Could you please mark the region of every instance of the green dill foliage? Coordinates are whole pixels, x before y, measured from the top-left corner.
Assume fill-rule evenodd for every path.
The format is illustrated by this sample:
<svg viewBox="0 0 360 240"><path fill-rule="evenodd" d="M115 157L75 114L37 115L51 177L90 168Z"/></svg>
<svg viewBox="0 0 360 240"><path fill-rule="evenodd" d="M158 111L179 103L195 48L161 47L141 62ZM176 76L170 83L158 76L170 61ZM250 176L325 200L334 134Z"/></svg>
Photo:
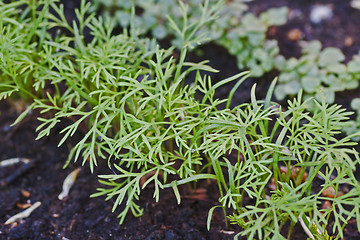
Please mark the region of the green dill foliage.
<svg viewBox="0 0 360 240"><path fill-rule="evenodd" d="M358 134L341 138L338 134L344 125L348 124L348 112L336 105L328 105L324 97L320 102L312 98L302 99L302 91L284 108L270 101L275 85L274 80L264 101L256 100L255 85L251 91L251 102L229 108L234 92L248 76L248 72L241 73L213 84L206 72L217 72L203 62L198 63L186 62L186 54L189 49L207 40L208 35L202 33L203 27L210 25L221 12L208 1L203 3L198 21L188 21L186 15L189 8L184 3L180 10L184 21L177 21L170 17L168 22L178 35L180 50L179 60L173 57L174 47L162 50L155 41L137 36L135 27L118 35L113 34L114 22L88 13L91 5L82 0L80 9L75 10L78 21L67 22L62 6L51 0L35 1L16 1L8 4L0 3L0 54L0 99L11 97L25 98L30 106L14 123L20 122L31 109L38 109L40 125L37 129L39 138L47 136L56 125L65 120L69 123L61 132L60 146L80 130L82 137L71 150L68 161L81 161L93 170L101 159L107 161L111 173L98 176L104 186L91 196L103 196L114 201L113 210L118 209L121 224L129 212L138 217L144 212L138 201L144 188L152 188L154 200L159 201L161 189L172 188L179 204L181 200L179 185L210 179L215 179L219 190L219 205L210 209L207 224L210 228L212 212L217 208L222 208L229 221L243 228L239 234L252 239L284 239L280 232L285 223L292 225L286 238L290 239L292 227L299 221L310 238L329 239L342 237L345 224L354 217L360 223L360 184L353 174L360 161L358 153L351 147L355 145L350 139ZM237 81L227 100L214 99L216 89L230 81ZM321 194L330 187L334 189L336 197L330 198ZM332 202L331 209L321 209L321 203L326 200ZM190 73L195 76L192 85L184 84ZM90 39L86 38L84 31L86 27L90 29ZM314 113L308 111L309 105L316 106ZM343 189L349 189L342 195L336 196ZM333 226L328 226L331 217ZM273 191L269 190L273 181ZM315 185L316 178L321 182Z"/></svg>
<svg viewBox="0 0 360 240"><path fill-rule="evenodd" d="M289 221L293 227L301 218L309 217L308 227L314 224L320 229L328 224L330 216L334 216L334 224L331 233L343 237L343 225L351 218L358 218L360 209L357 200L360 196L360 184L353 174L360 162L358 154L351 146L357 145L350 140L351 136L340 139L335 138L348 119L349 113L335 105L329 106L325 101L319 102L313 99L302 100L301 91L293 101L289 101L287 109L272 106L268 101L256 101L253 88L251 103L238 106L231 110L227 109L213 112L203 123L207 125L201 131L201 144L196 148L207 156L209 164L213 170L212 178L217 179L221 196L219 200L223 208L233 209L233 213L229 217L230 221L241 226L244 230L238 234L246 236L250 239L284 239L279 232L285 223ZM333 187L337 193L342 186L348 186L350 190L340 197L331 198L322 196L322 192L329 187ZM329 200L332 204L331 209L321 209L320 203L325 200ZM316 104L317 110L312 114L307 110L310 104ZM270 193L268 189L272 177L276 189ZM313 185L313 181L319 177L323 180L320 186ZM225 156L232 152L237 154L237 160L231 159ZM283 165L289 170L285 173L280 170ZM305 172L309 173L305 180L303 178ZM292 175L294 169L298 174ZM291 236L291 227L288 235Z"/></svg>
<svg viewBox="0 0 360 240"><path fill-rule="evenodd" d="M42 74L42 69L36 66L46 65L48 60L42 57L39 50L43 48L44 42L50 39L50 35L47 32L45 25L47 21L45 17L48 11L49 1L39 1L35 4L31 4L27 1L20 0L7 4L0 2L0 93L0 100L6 98L14 93L19 97L29 100L42 95L40 87L45 87L40 83L47 77ZM38 6L45 6L41 11L37 11ZM23 10L19 7L27 6ZM35 79L39 80L35 85Z"/></svg>
<svg viewBox="0 0 360 240"><path fill-rule="evenodd" d="M179 49L183 48L181 36L169 23L170 20L178 25L186 24L187 26L197 25L197 22L204 18L203 14L216 16L215 11L219 11L221 6L224 4L224 1L210 0L190 0L186 1L178 0L150 0L144 1L138 0L108 1L94 0L90 12L96 11L100 9L104 17L113 19L115 23L123 28L128 28L130 27L136 29L136 34L144 36L150 33L152 37L158 40L168 39L172 39L172 45ZM201 24L201 31L195 31L194 33L198 35L206 34L209 39L212 39L214 31L208 31L209 26L213 25L213 21L206 24ZM201 6L207 7L208 11L204 12ZM133 8L136 8L136 15L132 15ZM186 15L183 14L184 11Z"/></svg>
<svg viewBox="0 0 360 240"><path fill-rule="evenodd" d="M121 223L130 210L136 217L143 211L135 202L139 197L141 189L151 182L155 184L154 199L159 200L159 191L167 180L169 174L185 177L193 175L195 165L201 165L199 157L192 157L187 141L192 135L195 122L184 128L183 124L187 114L196 115L203 106L195 98L195 93L201 83L201 92L210 98L215 88L211 88L210 79L203 78L198 73L193 87L183 84L190 71L216 71L204 64L207 62L193 63L185 61L186 53L189 48L206 40L206 36L202 34L195 34L201 26L216 18L216 8L210 7L207 0L200 8L203 12L199 21L192 23L185 21L178 24L170 19L170 23L180 36L182 46L178 62L172 56L172 49L161 49L153 40L138 38L135 33L136 28L118 35L112 35L113 22L87 14L91 4L82 1L80 9L75 11L78 22L67 22L61 5L56 4L56 1L46 1L28 2L24 1L7 5L2 3L1 10L4 31L1 38L8 42L10 52L2 48L1 87L2 98L13 96L16 92L23 93L31 105L16 121L15 124L22 120L31 109L38 109L41 115L38 119L41 123L37 129L39 138L49 135L52 129L67 118L73 122L60 132L63 136L59 143L59 146L81 129L85 129L83 137L71 150L68 162L81 160L83 164L88 163L92 171L99 159L109 160L109 167L117 170L116 175L101 176L103 184L115 187L108 189L101 189L94 196L106 194L110 198L115 197L114 209L126 200L126 206L119 215ZM173 166L178 157L175 150L185 159L178 171ZM144 185L140 187L140 180L149 173L155 173ZM84 31L85 27L90 28L91 40L86 43ZM32 61L26 62L19 68L20 60L27 61L30 56ZM230 81L244 74L240 74L225 81ZM47 32L52 29L57 32L52 35ZM5 70L11 67L15 68L11 73ZM187 7L183 4L184 19Z"/></svg>
<svg viewBox="0 0 360 240"><path fill-rule="evenodd" d="M286 95L295 95L302 88L304 91L306 96L315 96L319 101L321 98L321 91L326 97L326 101L329 103L333 103L335 99L335 93L341 91L352 89L356 89L359 85L358 79L360 75L359 62L359 56L355 55L353 59L346 65L344 62L345 58L344 54L339 49L332 47L328 47L323 50L320 42L315 40L310 42L303 42L302 51L302 56L298 59L294 58L286 59L279 55L276 60L276 68L280 71L279 80L280 84L276 87L275 96L280 100L284 99Z"/></svg>
<svg viewBox="0 0 360 240"><path fill-rule="evenodd" d="M276 26L284 24L287 20L288 9L286 7L270 9L262 13L258 17L248 11L248 6L241 0L229 1L224 4L220 1L211 0L208 4L218 10L221 5L221 10L219 14L219 18L207 25L203 25L198 34L206 33L209 39L229 50L230 54L236 56L239 69L246 69L250 70L253 76L259 77L268 72L274 68L274 58L279 55L279 48L276 40L266 40L266 32L270 26ZM103 15L108 16L114 19L123 27L129 27L131 20L132 1L140 13L134 17L134 25L137 29L138 34L144 34L150 32L153 37L159 40L166 38L171 39L174 46L181 47L181 41L180 37L168 23L167 15L170 15L174 21L178 24L184 20L178 10L183 8L185 1L186 4L187 21L192 24L198 21L202 14L198 5L207 1L202 0L178 1L174 0L156 1L157 0L143 1L139 0L133 1L128 0L124 1L106 1L94 0L94 9L102 9Z"/></svg>

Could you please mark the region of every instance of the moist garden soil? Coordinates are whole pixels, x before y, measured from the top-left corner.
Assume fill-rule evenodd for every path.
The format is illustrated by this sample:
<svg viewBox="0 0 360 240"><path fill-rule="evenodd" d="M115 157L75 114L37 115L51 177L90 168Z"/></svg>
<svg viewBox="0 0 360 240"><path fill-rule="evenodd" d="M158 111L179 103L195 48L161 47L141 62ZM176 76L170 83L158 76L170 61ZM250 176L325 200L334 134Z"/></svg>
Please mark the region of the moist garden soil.
<svg viewBox="0 0 360 240"><path fill-rule="evenodd" d="M106 161L100 161L98 166L92 174L87 165L81 167L81 163L71 163L64 171L63 166L67 158L69 150L77 140L76 136L68 143L58 148L60 127L53 129L51 136L35 141L38 113L34 112L27 116L22 123L14 127L10 126L19 114L14 106L15 101L10 102L2 101L0 105L0 160L18 157L31 159L29 164L19 163L13 166L0 168L0 239L68 239L72 240L85 239L93 240L100 239L164 239L168 240L183 239L233 239L235 233L240 231L239 227L231 225L227 230L221 210L214 210L210 232L205 228L208 211L211 207L218 204L218 195L215 182L200 183L196 192L191 191L187 185L180 188L182 199L179 206L171 189L161 191L160 201L156 203L152 196L151 186L143 192L138 203L144 208L144 215L138 218L128 215L123 225L118 225L117 212L112 213L113 200L105 201L104 197L92 198L88 197L99 187L103 187L97 181L96 175L110 173ZM271 29L268 37L278 39L282 54L288 57L300 55L298 41L292 41L287 38L287 33L294 28L301 30L303 40L320 40L324 46L334 46L340 48L349 60L360 48L360 11L350 7L349 1L337 0L328 1L292 0L254 0L250 5L252 11L256 14L271 7L288 6L291 10L302 14L291 20L284 26ZM235 58L229 56L225 49L210 45L206 45L202 47L204 54L201 58L210 60L210 64L222 72L212 77L216 81L237 73ZM277 74L273 72L260 79L249 79L234 99L235 103L248 101L250 88L253 83L258 83L258 96L263 96L270 81ZM333 18L319 24L312 24L309 20L308 16L312 6L319 3L324 4L332 4L334 12ZM35 202L40 201L42 205L27 218L17 224L7 225L2 224L11 216L21 211L22 204ZM58 199L65 177L78 166L82 168L68 198L62 201ZM337 94L337 102L348 108L352 97L360 97L360 90ZM360 239L360 235L356 228L356 222L351 220L344 230L345 239ZM73 9L78 6L78 1L64 0L68 20L74 18ZM291 239L307 239L301 227L296 226ZM219 96L225 96L231 86L220 89ZM346 39L352 38L352 44L346 43Z"/></svg>

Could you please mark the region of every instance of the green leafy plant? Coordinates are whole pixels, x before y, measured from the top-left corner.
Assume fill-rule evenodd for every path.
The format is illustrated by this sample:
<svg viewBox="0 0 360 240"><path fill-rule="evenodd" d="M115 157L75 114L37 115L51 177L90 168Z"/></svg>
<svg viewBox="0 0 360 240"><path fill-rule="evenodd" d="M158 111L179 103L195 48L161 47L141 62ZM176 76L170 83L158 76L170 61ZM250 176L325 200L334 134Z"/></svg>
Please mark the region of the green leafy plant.
<svg viewBox="0 0 360 240"><path fill-rule="evenodd" d="M53 128L67 118L73 122L60 132L63 136L58 145L60 145L83 128L83 137L71 150L68 161L80 159L93 170L99 159L109 160L109 166L113 169L113 160L120 173L117 177L125 180L113 189L101 191L99 195L109 193L109 197L117 196L115 207L126 199L128 204L119 216L122 222L129 210L137 217L142 211L135 201L140 194L139 180L150 172L160 172L165 183L168 175L180 174L184 178L194 171L192 166L201 164L199 160L189 158L190 164L184 164L178 174L173 167L175 156L173 152L175 148L174 137L177 144L176 149L188 149L186 140L190 134L188 129L180 129L174 123L183 121L183 115L191 112L198 112L199 104L194 98L197 82L203 84L205 96L211 97L206 89L209 79L203 80L199 72L195 80L195 86L191 87L184 84L187 75L193 71L216 71L202 63L185 62L187 50L206 39L204 35L194 35L199 28L216 17L216 8L207 8L208 1L200 8L203 12L202 17L195 23L190 24L185 21L178 25L172 20L171 25L181 36L183 46L178 62L171 55L174 48L162 49L153 41L148 39L139 39L133 29L120 35L112 35L114 23L87 14L90 5L82 1L80 10L75 10L79 22L67 23L62 6L58 6L54 1L45 1L31 2L24 1L8 5L3 4L1 10L4 31L11 30L11 25L20 27L13 30L12 35L4 34L0 37L10 44L16 40L20 43L9 46L13 51L2 50L4 60L0 67L4 84L0 86L3 98L24 92L31 105L20 115L15 124L21 121L31 110L36 109L40 112L38 132L38 138L48 136ZM163 184L158 173L142 186L144 187L152 180L155 184L154 198L159 199L159 191ZM84 29L86 25L91 31L92 41L85 42ZM22 68L15 68L17 59L26 60L31 57L37 60L22 63ZM29 32L36 33L28 46L24 43ZM52 36L48 33L48 29L54 29L61 33ZM18 7L20 14L13 14L13 7ZM14 73L5 71L14 64ZM240 74L225 81L230 81L244 74ZM186 16L186 5L181 10Z"/></svg>
<svg viewBox="0 0 360 240"><path fill-rule="evenodd" d="M332 234L343 237L343 226L347 219L358 216L360 210L356 200L360 195L360 186L354 174L359 162L358 152L347 147L357 144L350 141L351 136L339 140L335 138L348 118L349 113L335 105L331 106L327 105L324 98L320 103L313 99L302 101L301 90L296 99L288 102L289 106L284 112L281 108L271 108L268 102L263 103L256 100L253 94L252 103L236 107L230 112L222 112L211 119L204 135L203 143L200 148L209 154L214 170L214 177L218 182L221 195L220 202L222 207L234 208L234 213L229 216L230 221L241 226L245 230L239 235L247 235L250 240L256 236L260 239L284 239L280 232L286 222L290 222L291 227L288 234L290 240L292 226L301 220L307 219L308 230L313 223L322 234L327 234L323 227L328 225L330 216L335 217ZM330 185L337 193L343 184L350 187L350 191L341 196L332 198L321 195ZM332 201L332 207L328 209L321 209L319 203L325 200ZM234 152L238 154L237 162L223 156L229 152ZM308 110L310 101L317 105L317 110L313 115ZM273 176L275 187L274 191L267 190ZM316 186L313 182L319 175L323 182ZM285 166L288 171L282 172L280 166ZM309 173L304 180L304 172ZM293 169L298 174L292 175ZM352 206L349 211L345 206ZM313 236L318 231L311 231ZM271 124L270 119L276 122Z"/></svg>
<svg viewBox="0 0 360 240"><path fill-rule="evenodd" d="M352 124L344 129L346 134L351 134L359 130L360 130L360 98L356 97L351 102L351 107L355 112L356 110L356 119L353 121L351 121ZM352 60L347 64L347 68L348 72L352 75L354 79L360 79L360 67L359 69L360 63L360 53L356 54L358 55L353 56ZM355 137L354 140L359 141L360 141L360 137Z"/></svg>
<svg viewBox="0 0 360 240"><path fill-rule="evenodd" d="M229 50L230 54L237 57L238 68L242 70L249 69L253 76L259 77L274 68L274 59L279 53L279 49L276 40L266 40L266 32L270 26L275 26L284 24L287 20L288 9L286 7L269 9L258 17L248 11L248 6L241 0L227 2L223 4L219 1L209 1L209 5L218 8L222 6L219 18L207 25L204 25L199 33L206 33L211 40ZM138 34L145 34L151 32L152 36L160 40L166 38L173 39L172 43L174 46L181 47L181 40L173 28L168 25L166 16L169 14L176 23L183 21L182 16L178 14L178 10L184 4L183 1L157 1L134 1L136 8L140 10L134 21L138 29ZM103 15L116 19L119 24L123 27L128 27L130 24L132 4L131 1L95 1L94 10L99 9L103 9ZM186 1L187 7L188 22L192 23L197 22L202 13L197 6L204 0L192 0Z"/></svg>
<svg viewBox="0 0 360 240"><path fill-rule="evenodd" d="M276 60L276 66L280 72L279 79L280 84L276 87L275 96L280 100L284 99L286 95L295 95L301 88L304 89L305 96L315 96L319 101L321 92L326 95L326 101L329 103L333 103L335 99L335 93L341 91L351 89L355 89L359 86L359 82L358 82L360 70L358 66L359 59L356 55L347 65L344 63L345 57L343 53L339 49L332 47L322 49L322 44L318 41L312 41L310 42L303 42L302 56L298 59L292 58L285 60L283 56L278 56Z"/></svg>
<svg viewBox="0 0 360 240"><path fill-rule="evenodd" d="M249 69L253 77L261 77L264 73L268 72L274 68L274 58L279 55L279 48L276 40L266 40L266 34L270 26L278 26L286 23L288 10L286 7L270 9L261 13L259 17L249 12L246 12L247 8L241 9L244 11L238 11L239 7L236 6L237 2L230 2L225 8L224 13L225 17L221 17L218 23L225 29L220 37L214 41L227 49L231 55L236 56L238 68L241 69Z"/></svg>
<svg viewBox="0 0 360 240"><path fill-rule="evenodd" d="M172 39L172 45L180 49L183 47L181 37L169 22L169 18L177 25L183 24L185 22L190 26L195 24L202 18L204 13L199 6L204 5L210 10L207 14L211 15L212 13L211 9L215 9L219 10L224 3L224 1L218 1L212 0L208 1L200 0L191 0L187 1L169 0L162 1L154 0L145 1L137 0L133 1L129 0L119 1L103 1L95 0L90 12L96 11L100 9L104 17L113 19L115 23L123 28L129 28L130 26L135 29L137 34L144 36L150 33L156 40L168 39ZM200 35L205 33L208 35L213 34L214 31L206 31L214 22L208 22L208 24L204 24L201 26L202 30L194 33ZM186 18L183 18L182 11L186 11ZM136 8L136 14L132 15L133 8Z"/></svg>
<svg viewBox="0 0 360 240"><path fill-rule="evenodd" d="M87 14L91 4L82 1L80 9L75 11L78 21L67 22L61 5L57 5L55 0L31 1L24 0L8 4L0 3L0 36L8 50L1 45L0 80L1 99L12 97L26 98L30 105L19 117L14 124L19 122L32 110L39 110L38 138L46 136L63 120L69 123L61 132L60 146L80 130L82 137L71 150L68 161L81 161L93 170L100 160L108 161L110 173L98 176L104 186L91 196L106 195L106 199L114 199L113 211L120 206L120 224L129 212L138 217L143 211L138 201L144 188L153 187L155 201L159 201L161 189L172 188L177 201L182 201L178 186L186 183L215 179L219 189L219 205L210 209L207 223L209 228L213 211L219 206L230 221L243 229L238 235L246 235L250 239L283 239L280 230L288 222L292 225L286 237L290 238L292 228L298 221L311 238L328 239L328 231L342 238L344 225L352 218L359 219L360 185L353 173L360 162L358 153L350 147L356 144L349 140L357 134L342 138L338 136L340 130L347 122L349 113L335 105L329 106L324 99L320 102L310 98L303 101L301 90L295 100L289 101L287 110L270 101L275 85L274 80L264 101L256 100L255 85L251 91L251 102L230 108L231 99L235 91L248 76L249 72L243 72L214 84L205 72L217 72L205 62L195 63L185 61L187 50L208 39L205 34L197 34L203 27L213 21L220 12L205 1L201 8L202 14L198 22L186 22L187 6L182 4L181 12L185 21L168 20L181 41L179 60L173 57L174 48L162 49L152 40L137 37L136 28L131 28L118 35L113 35L114 22ZM217 88L227 83L237 80L227 99L219 100L214 97ZM333 199L321 194L329 187L336 191ZM321 210L320 203L326 200L332 202L332 208ZM184 84L192 71L196 74L191 85ZM86 25L90 30L91 39L86 39L84 31ZM334 220L332 229L325 229L331 216ZM312 103L318 106L313 114L307 110ZM348 190L342 195L338 195L344 185ZM272 178L275 186L273 191L269 191ZM318 178L322 181L318 186L313 183ZM227 157L232 152L236 157ZM50 34L51 28L56 33Z"/></svg>
<svg viewBox="0 0 360 240"><path fill-rule="evenodd" d="M351 120L349 126L344 127L343 131L347 134L349 135L360 130L360 98L353 98L351 102L351 108L356 111L356 118L353 120ZM360 141L360 137L359 136L355 136L354 138L353 136L353 140L358 142Z"/></svg>
<svg viewBox="0 0 360 240"><path fill-rule="evenodd" d="M47 74L41 75L42 68L35 67L45 65L49 59L41 58L38 50L42 48L45 41L49 40L50 36L43 24L46 24L45 14L48 10L49 1L38 1L37 5L32 5L27 1L15 1L6 5L3 1L0 4L0 64L0 100L16 93L18 97L29 100L42 95L40 87L44 88L44 83ZM39 6L44 6L43 10L39 12L35 9ZM26 10L21 10L19 6L27 6ZM35 78L38 79L37 84L35 84Z"/></svg>

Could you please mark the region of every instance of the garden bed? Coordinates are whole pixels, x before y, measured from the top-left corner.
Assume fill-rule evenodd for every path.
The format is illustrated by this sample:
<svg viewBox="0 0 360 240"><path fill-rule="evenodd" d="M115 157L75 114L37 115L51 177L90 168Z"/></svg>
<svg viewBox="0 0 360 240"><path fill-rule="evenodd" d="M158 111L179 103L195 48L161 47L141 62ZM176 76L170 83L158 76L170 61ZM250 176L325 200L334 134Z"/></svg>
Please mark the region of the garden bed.
<svg viewBox="0 0 360 240"><path fill-rule="evenodd" d="M35 131L37 122L34 115L30 115L19 127L13 128L9 126L15 119L17 115L9 105L1 102L0 128L2 137L0 147L0 156L4 159L19 157L25 157L35 161L35 165L11 182L0 188L1 210L1 221L5 222L9 216L18 213L20 209L17 204L40 201L42 205L31 214L31 216L16 226L12 225L1 225L0 239L130 239L232 239L233 234L225 231L222 211L217 211L213 219L213 225L211 231L206 231L206 220L208 211L217 201L217 192L213 187L207 188L206 192L195 194L184 191L184 198L179 206L171 189L161 192L161 199L157 204L153 200L151 191L145 191L140 200L145 210L143 217L136 218L129 215L124 224L120 225L115 213L111 213L112 201L106 203L103 197L93 198L88 198L100 185L95 175L108 172L107 163L102 161L92 175L86 165L82 168L67 200L62 202L57 198L61 191L62 183L66 176L81 164L72 164L64 171L62 167L69 151L66 146L60 148L56 147L59 139L55 133L58 129L48 138L34 142L36 136ZM23 164L20 163L12 167L1 167L0 172L1 179L5 179ZM21 192L23 190L29 192L30 196L25 197Z"/></svg>
<svg viewBox="0 0 360 240"><path fill-rule="evenodd" d="M106 161L101 161L91 174L88 165L82 167L68 198L62 201L58 199L64 178L73 170L81 166L81 162L71 163L64 171L63 166L71 148L81 136L77 135L60 147L56 147L61 139L59 133L67 123L62 123L53 129L50 136L36 141L37 111L32 112L18 126L10 127L19 113L13 105L16 101L8 102L0 101L0 160L15 158L28 158L32 165L24 172L12 179L8 178L26 163L19 163L13 166L0 168L0 179L2 183L0 190L0 218L3 223L11 216L21 211L22 204L40 201L42 205L32 213L30 217L16 224L0 226L0 239L140 239L233 239L241 227L233 225L226 229L223 212L219 209L215 210L212 218L210 231L205 228L209 209L218 204L219 195L215 181L201 182L195 192L191 192L187 185L179 186L181 194L181 204L179 205L172 189L162 190L159 202L155 202L152 191L145 188L138 202L144 209L144 214L137 218L129 214L123 224L119 225L116 216L119 209L112 214L113 200L104 201L105 197L89 198L101 185L98 181L97 174L109 174L109 169ZM348 60L359 51L360 35L358 27L360 23L360 10L352 9L347 1L304 1L296 2L288 0L276 1L275 6L272 1L256 0L250 4L253 12L257 14L271 7L286 6L303 14L302 16L292 20L283 26L270 29L269 38L277 38L281 52L288 57L300 55L297 42L289 40L287 34L290 30L298 29L304 34L300 37L305 40L319 39L325 46L335 46L342 50ZM221 71L221 75L212 75L215 82L238 73L235 61L224 48L208 44L201 47L204 56L192 56L190 60L195 62L208 58L211 66ZM264 98L272 79L278 73L270 71L260 80L255 78L247 80L234 98L233 105L250 101L250 90L253 83L258 83L257 94L259 99ZM311 7L317 3L332 4L334 13L331 19L318 24L309 23L308 17ZM359 89L336 94L336 101L349 109L351 98L360 97ZM344 230L344 239L348 240L360 238L360 234L356 229L356 221L351 219ZM73 8L80 6L72 1L64 1L68 19L74 18ZM293 239L306 239L306 235L298 223L292 233ZM219 89L218 97L226 97L232 86L231 84ZM352 38L352 44L346 43L348 38Z"/></svg>

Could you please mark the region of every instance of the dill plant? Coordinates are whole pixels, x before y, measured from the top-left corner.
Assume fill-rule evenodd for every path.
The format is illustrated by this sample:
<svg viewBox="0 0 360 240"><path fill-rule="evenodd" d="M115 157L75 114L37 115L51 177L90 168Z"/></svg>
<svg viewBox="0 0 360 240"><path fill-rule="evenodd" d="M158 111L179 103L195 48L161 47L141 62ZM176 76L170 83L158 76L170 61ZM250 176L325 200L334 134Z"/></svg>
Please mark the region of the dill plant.
<svg viewBox="0 0 360 240"><path fill-rule="evenodd" d="M242 230L238 235L262 239L283 239L281 229L287 222L291 226L287 237L291 238L291 228L298 222L304 223L304 229L313 238L329 238L328 231L342 238L344 225L353 217L360 221L359 204L360 188L354 172L359 163L358 153L352 147L351 136L342 138L338 136L340 130L347 121L349 113L337 106L310 99L302 101L302 92L284 108L270 101L275 84L274 80L264 101L256 100L255 85L251 91L251 102L242 104L230 109L231 98L249 73L243 72L214 84L204 72L216 72L206 62L194 63L185 61L188 49L206 40L206 34L196 34L203 25L214 20L218 14L220 5L209 6L207 1L200 7L202 14L199 21L188 23L186 16L186 4L181 4L183 22L169 21L181 39L180 59L173 58L173 48L162 49L152 40L137 37L131 28L118 35L112 34L114 25L111 21L87 14L90 4L82 0L80 9L76 10L77 22L67 22L61 5L51 0L35 1L16 1L10 4L0 3L0 36L2 40L0 60L0 99L16 96L26 98L30 104L26 111L14 123L20 122L31 110L39 109L38 138L47 136L55 126L65 119L69 119L73 122L63 129L59 146L81 129L86 129L81 140L71 149L68 162L81 160L93 170L99 160L107 160L112 173L98 176L104 187L91 196L106 195L106 199L115 199L113 209L121 206L119 217L121 224L129 212L138 217L144 212L137 202L143 189L152 186L154 191L153 197L158 202L162 188L172 188L178 202L182 200L178 187L182 184L215 178L219 189L219 205L210 209L207 223L209 228L212 212L219 206L230 221L241 226ZM237 80L227 99L220 100L213 97L218 86ZM343 184L350 190L343 195L332 199L320 195L329 185L337 192ZM320 209L319 204L324 199L332 202L331 209ZM191 72L196 72L193 84L188 85L184 82ZM273 176L276 190L270 192L267 187ZM317 105L317 110L313 114L308 111L309 103ZM313 181L319 175L323 181L320 186L314 186ZM90 29L91 40L86 42L84 30ZM299 168L297 177L292 177L290 173L293 167ZM334 223L332 229L325 229L331 216ZM280 166L286 166L289 171L285 174L280 171ZM232 152L236 153L237 159L225 157ZM306 170L308 177L302 182L302 175ZM220 104L225 104L226 108L219 108ZM56 29L51 35L49 29Z"/></svg>
<svg viewBox="0 0 360 240"><path fill-rule="evenodd" d="M343 229L349 219L354 218L359 219L359 209L360 185L354 174L360 162L358 152L350 147L357 144L351 141L351 137L358 135L358 133L342 138L338 136L346 123L350 113L336 105L329 106L325 101L319 102L314 99L302 100L302 92L292 101L288 101L288 109L274 108L268 100L264 102L255 100L253 90L251 103L238 106L231 110L224 110L214 114L201 137L203 141L199 148L206 153L214 173L213 178L217 179L219 186L221 207L233 209L233 213L228 216L231 222L240 225L244 230L237 235L246 236L250 239L285 239L281 234L281 229L287 221L291 225L286 239L291 239L291 230L296 223L305 221L307 225L306 231L312 231L311 238L318 235L318 239L324 239L328 236L327 227L331 217L334 222L330 232L338 238L343 236ZM332 198L321 195L328 187L332 187L337 193L342 186L347 186L350 190L343 195ZM330 209L321 209L321 203L326 200L331 201L332 205ZM236 161L226 158L225 154L234 151L238 156ZM273 176L276 190L268 191L272 176ZM313 115L308 109L314 103L317 107ZM285 174L280 170L280 166L286 166L288 170ZM322 181L317 185L313 182L319 175ZM296 176L292 176L292 171L295 167L297 171ZM210 212L208 223L209 228L211 214L215 207ZM308 176L304 180L304 172L308 171Z"/></svg>

